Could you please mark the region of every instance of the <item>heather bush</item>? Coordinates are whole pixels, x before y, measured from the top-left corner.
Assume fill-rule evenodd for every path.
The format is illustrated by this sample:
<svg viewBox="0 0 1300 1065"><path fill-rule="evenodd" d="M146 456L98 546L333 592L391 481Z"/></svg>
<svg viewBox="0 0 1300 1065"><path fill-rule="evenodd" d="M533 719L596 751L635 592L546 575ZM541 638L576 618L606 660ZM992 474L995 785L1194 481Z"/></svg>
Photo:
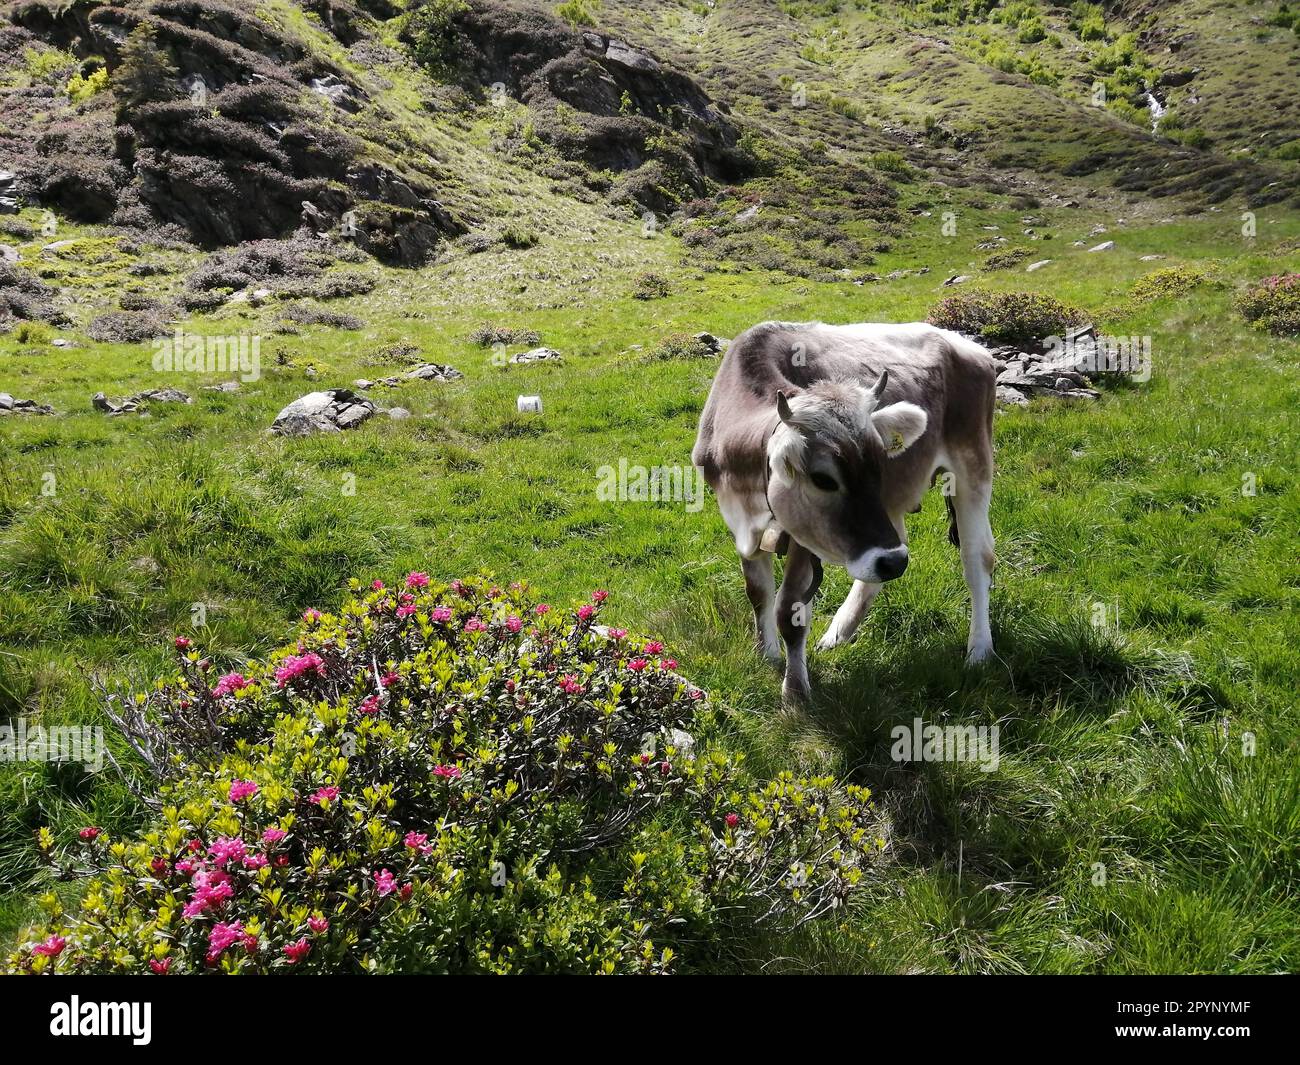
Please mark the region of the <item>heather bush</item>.
<svg viewBox="0 0 1300 1065"><path fill-rule="evenodd" d="M541 341L541 334L532 329L508 327L489 322L485 322L469 334L468 338L471 342L484 347L489 347L497 344L514 345L538 345Z"/></svg>
<svg viewBox="0 0 1300 1065"><path fill-rule="evenodd" d="M943 298L931 311L928 321L932 324L982 338L991 342L1031 344L1046 337L1063 335L1070 327L1083 323L1087 317L1081 310L1069 306L1049 296L1031 292L991 292L973 291Z"/></svg>
<svg viewBox="0 0 1300 1065"><path fill-rule="evenodd" d="M712 716L699 689L680 678L661 644L598 625L604 592L571 609L550 608L516 584L505 590L481 579L436 586L414 572L395 590L376 582L332 615L308 610L293 645L263 663L223 674L186 639L177 639L178 676L146 693L110 695L107 708L157 782L157 815L140 835L118 840L89 825L67 849L45 829L37 842L58 875L89 877L79 905L66 911L53 893L42 899L46 919L8 959L10 970L37 972L552 972L653 973L697 967L759 924L791 928L843 906L884 844L866 790L783 774L763 785L750 780L740 759L710 742Z"/></svg>
<svg viewBox="0 0 1300 1065"><path fill-rule="evenodd" d="M632 293L632 297L639 300L648 300L665 298L669 295L671 290L669 281L659 273L646 271L636 276Z"/></svg>
<svg viewBox="0 0 1300 1065"><path fill-rule="evenodd" d="M1267 277L1250 286L1236 298L1237 309L1245 319L1277 335L1300 335L1300 272Z"/></svg>
<svg viewBox="0 0 1300 1065"><path fill-rule="evenodd" d="M649 358L656 360L688 359L697 358L716 358L716 351L697 336L686 333L674 333L665 336L649 354Z"/></svg>

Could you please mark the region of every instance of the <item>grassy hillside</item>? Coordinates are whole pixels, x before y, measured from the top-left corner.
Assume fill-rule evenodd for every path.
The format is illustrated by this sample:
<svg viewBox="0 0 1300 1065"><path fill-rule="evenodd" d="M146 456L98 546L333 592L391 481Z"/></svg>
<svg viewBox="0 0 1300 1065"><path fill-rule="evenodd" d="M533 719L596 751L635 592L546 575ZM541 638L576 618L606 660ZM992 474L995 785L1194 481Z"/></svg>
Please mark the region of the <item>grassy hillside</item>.
<svg viewBox="0 0 1300 1065"><path fill-rule="evenodd" d="M348 583L420 568L443 580L480 571L528 581L557 604L609 587L608 621L659 635L721 708L725 740L767 776L789 767L870 785L891 827L883 872L844 914L709 960L708 968L747 971L994 972L1275 972L1300 966L1300 779L1297 410L1300 342L1245 323L1233 299L1247 283L1300 265L1296 162L1285 149L1292 98L1276 98L1300 39L1264 22L1276 5L1126 4L1080 14L1041 6L1042 40L996 4L585 3L598 32L648 50L683 79L661 89L682 110L650 113L654 85L617 72L646 111L604 104L569 67L500 67L502 90L416 60L400 5L274 2L253 13L319 77L331 69L367 101L353 114L306 90L292 101L359 142L338 164L299 174L331 221L318 238L268 214L265 246L205 240L124 170L110 212L89 220L20 167L18 213L0 218L17 270L48 287L0 336L0 391L50 404L59 414L0 418L0 721L105 724L91 676L148 685L168 672L177 633L230 669L283 645L304 608L338 605ZM881 597L854 645L811 657L815 699L801 710L780 705L780 678L756 662L740 570L716 507L600 500L600 466L686 464L715 360L657 357L666 338L703 329L727 338L760 320L909 321L924 318L954 273L985 289L1042 291L1081 308L1106 333L1151 337L1152 380L1112 386L1084 408L1044 399L996 417L994 665L964 672L966 593L938 497L910 520L913 567ZM0 767L0 929L8 946L35 916L34 896L49 886L32 833L94 824L127 833L149 817L115 771L22 762ZM5 75L28 123L106 131L122 105L114 80L79 102L67 93L86 34L31 13L7 37ZM413 417L298 441L265 435L278 410L301 394L397 373L416 360L453 364L465 378L369 392ZM1090 103L1095 54L1134 33L1133 70L1201 69L1165 101L1200 138L1153 137L1143 116ZM150 335L175 330L260 337L261 375L230 392L204 390L236 375L155 372ZM1002 726L1002 766L890 760L890 727L914 719ZM359 251L338 226L377 201L430 232L419 264ZM483 323L536 332L563 364L508 365L472 336ZM568 48L581 34L534 3L492 4L492 18L528 17L536 47ZM195 400L108 419L89 400L181 387ZM1014 247L1052 263L1033 273L988 268L989 253ZM1140 279L1167 267L1197 271L1193 283L1148 294ZM834 571L820 593L817 636L850 583ZM152 316L144 340L96 340ZM120 5L183 21L185 4ZM688 116L703 98L719 109L707 131ZM492 65L476 29L474 4L458 24ZM516 396L542 395L543 415L518 414ZM1037 57L1039 68L1004 70L1003 54ZM1118 625L1093 626L1097 602L1118 613ZM403 207L397 179L417 189L416 207ZM259 276L257 246L281 266Z"/></svg>

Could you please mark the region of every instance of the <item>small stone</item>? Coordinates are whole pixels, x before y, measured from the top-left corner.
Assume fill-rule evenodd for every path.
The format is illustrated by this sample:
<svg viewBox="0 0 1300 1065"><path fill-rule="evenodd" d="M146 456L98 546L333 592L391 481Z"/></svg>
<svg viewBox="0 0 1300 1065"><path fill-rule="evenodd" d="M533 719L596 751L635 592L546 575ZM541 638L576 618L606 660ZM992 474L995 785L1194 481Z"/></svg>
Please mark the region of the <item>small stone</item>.
<svg viewBox="0 0 1300 1065"><path fill-rule="evenodd" d="M1115 246L1115 242L1113 240L1103 242L1087 250L1090 252L1098 252L1112 250Z"/></svg>
<svg viewBox="0 0 1300 1065"><path fill-rule="evenodd" d="M1033 272L1052 263L1053 260L1048 259L1035 262L1027 265L1026 272Z"/></svg>
<svg viewBox="0 0 1300 1065"><path fill-rule="evenodd" d="M405 408L399 407L394 407L387 410L388 417L393 420L404 420L411 417L411 412Z"/></svg>
<svg viewBox="0 0 1300 1065"><path fill-rule="evenodd" d="M1006 404L1016 406L1028 406L1029 400L1024 393L1010 386L999 384L996 389L996 401L1001 404Z"/></svg>

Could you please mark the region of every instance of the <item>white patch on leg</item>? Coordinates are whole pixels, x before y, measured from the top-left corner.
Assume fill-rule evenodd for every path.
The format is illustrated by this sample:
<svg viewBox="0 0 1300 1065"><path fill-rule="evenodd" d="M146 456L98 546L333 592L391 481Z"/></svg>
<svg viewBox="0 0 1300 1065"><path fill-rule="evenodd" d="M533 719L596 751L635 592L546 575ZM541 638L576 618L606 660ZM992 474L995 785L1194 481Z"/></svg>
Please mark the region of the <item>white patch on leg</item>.
<svg viewBox="0 0 1300 1065"><path fill-rule="evenodd" d="M733 537L737 551L742 558L753 559L759 552L762 537L772 519L768 509L765 495L761 492L740 492L720 484L715 493L721 514Z"/></svg>
<svg viewBox="0 0 1300 1065"><path fill-rule="evenodd" d="M853 637L881 588L880 584L855 580L851 590L843 603L837 611L830 625L817 644L818 650L827 650L848 642Z"/></svg>

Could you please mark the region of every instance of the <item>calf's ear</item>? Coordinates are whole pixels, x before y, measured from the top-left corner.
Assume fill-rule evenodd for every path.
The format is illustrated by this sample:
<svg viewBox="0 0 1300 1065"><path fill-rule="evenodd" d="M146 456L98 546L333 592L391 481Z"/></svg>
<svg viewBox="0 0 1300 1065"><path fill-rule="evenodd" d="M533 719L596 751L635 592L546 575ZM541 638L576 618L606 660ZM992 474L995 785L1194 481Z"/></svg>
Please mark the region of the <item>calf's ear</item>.
<svg viewBox="0 0 1300 1065"><path fill-rule="evenodd" d="M896 402L873 412L871 416L873 425L881 437L886 453L891 457L901 454L925 432L928 420L926 412L917 405L906 402Z"/></svg>

